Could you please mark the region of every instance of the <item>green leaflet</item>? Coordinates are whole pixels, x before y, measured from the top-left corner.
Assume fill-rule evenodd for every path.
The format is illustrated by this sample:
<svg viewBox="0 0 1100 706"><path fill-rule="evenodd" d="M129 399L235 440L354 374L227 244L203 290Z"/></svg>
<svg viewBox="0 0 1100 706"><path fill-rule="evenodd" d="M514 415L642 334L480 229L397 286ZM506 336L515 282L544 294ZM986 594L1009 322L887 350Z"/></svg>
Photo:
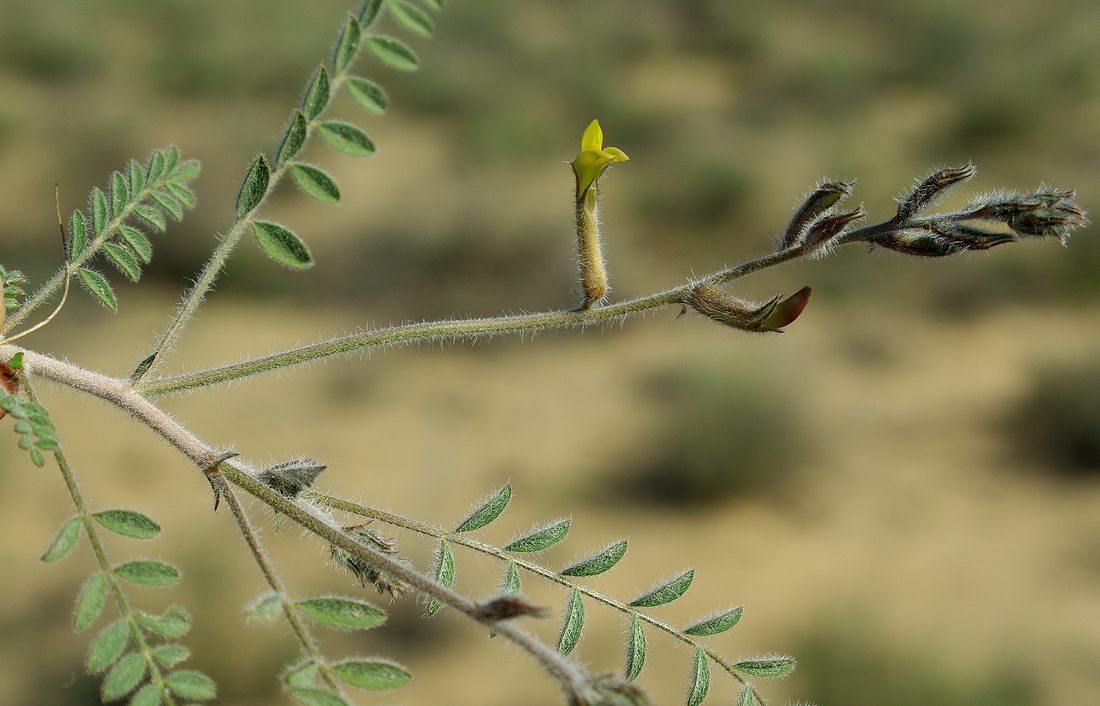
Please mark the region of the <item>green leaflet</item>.
<svg viewBox="0 0 1100 706"><path fill-rule="evenodd" d="M314 686L319 676L319 668L315 661L307 660L291 666L283 673L281 678L286 686L290 688L306 688Z"/></svg>
<svg viewBox="0 0 1100 706"><path fill-rule="evenodd" d="M150 192L150 197L166 212L171 215L174 220L179 221L183 219L183 207L178 199L170 193L165 191L155 190Z"/></svg>
<svg viewBox="0 0 1100 706"><path fill-rule="evenodd" d="M306 706L348 706L347 702L340 697L327 691L314 688L291 688L290 693L295 699Z"/></svg>
<svg viewBox="0 0 1100 706"><path fill-rule="evenodd" d="M435 579L440 585L450 588L454 585L455 571L454 557L449 545L445 540L441 540L436 554L434 574ZM431 617L442 607L442 603L436 598L430 598L425 613L425 617Z"/></svg>
<svg viewBox="0 0 1100 706"><path fill-rule="evenodd" d="M270 176L270 169L266 157L262 154L258 154L253 160L240 186L236 199L236 213L238 218L243 218L254 210L260 203L266 195L268 189Z"/></svg>
<svg viewBox="0 0 1100 706"><path fill-rule="evenodd" d="M444 10L444 4L443 0L424 0L425 4L430 8L438 12Z"/></svg>
<svg viewBox="0 0 1100 706"><path fill-rule="evenodd" d="M406 0L387 0L387 6L394 19L411 31L424 37L431 37L434 31L434 25L429 15L422 9Z"/></svg>
<svg viewBox="0 0 1100 706"><path fill-rule="evenodd" d="M746 682L743 686L737 699L736 706L755 706L757 699L753 686Z"/></svg>
<svg viewBox="0 0 1100 706"><path fill-rule="evenodd" d="M308 195L323 203L334 203L340 200L340 191L334 179L326 172L316 166L294 162L290 166L297 185Z"/></svg>
<svg viewBox="0 0 1100 706"><path fill-rule="evenodd" d="M357 103L367 111L380 114L385 110L388 104L388 98L384 90L376 83L368 79L356 76L349 76L346 81L347 88L349 93Z"/></svg>
<svg viewBox="0 0 1100 706"><path fill-rule="evenodd" d="M104 679L101 689L101 696L104 701L112 701L117 700L134 690L146 675L148 665L141 653L137 652L129 652L115 663Z"/></svg>
<svg viewBox="0 0 1100 706"><path fill-rule="evenodd" d="M368 629L380 625L386 621L386 613L372 604L358 599L335 596L323 596L297 602L295 606L298 611L315 621L332 627L347 630Z"/></svg>
<svg viewBox="0 0 1100 706"><path fill-rule="evenodd" d="M575 648L581 637L585 622L585 611L581 594L577 588L573 586L568 597L562 623L557 642L557 649L562 655L567 655Z"/></svg>
<svg viewBox="0 0 1100 706"><path fill-rule="evenodd" d="M638 613L631 614L631 620L627 643L625 677L629 682L636 679L642 671L646 658L647 642L645 633Z"/></svg>
<svg viewBox="0 0 1100 706"><path fill-rule="evenodd" d="M124 246L113 243L105 243L103 247L108 257L116 267L121 272L129 279L134 282L139 281L141 276L141 267L134 255Z"/></svg>
<svg viewBox="0 0 1100 706"><path fill-rule="evenodd" d="M153 683L147 683L138 690L131 699L128 706L160 706L164 694L160 686Z"/></svg>
<svg viewBox="0 0 1100 706"><path fill-rule="evenodd" d="M504 547L506 551L529 553L542 551L563 540L568 534L572 521L563 517L543 525L537 525L527 532Z"/></svg>
<svg viewBox="0 0 1100 706"><path fill-rule="evenodd" d="M87 228L83 212L78 210L71 213L68 236L69 240L69 256L70 262L83 252L87 244Z"/></svg>
<svg viewBox="0 0 1100 706"><path fill-rule="evenodd" d="M327 69L322 65L317 69L308 86L302 104L301 111L307 121L311 121L323 111L329 102L330 94L330 84Z"/></svg>
<svg viewBox="0 0 1100 706"><path fill-rule="evenodd" d="M142 165L134 159L130 159L127 166L128 190L131 195L136 195L143 189L145 182L145 178Z"/></svg>
<svg viewBox="0 0 1100 706"><path fill-rule="evenodd" d="M276 166L281 165L295 156L301 149L306 139L308 130L306 116L300 111L296 111L285 131L276 152Z"/></svg>
<svg viewBox="0 0 1100 706"><path fill-rule="evenodd" d="M151 261L153 252L151 241L140 231L128 225L120 225L118 229L120 235L123 239L144 263L147 264Z"/></svg>
<svg viewBox="0 0 1100 706"><path fill-rule="evenodd" d="M126 562L113 568L113 573L117 576L138 585L147 586L169 586L177 583L181 575L176 567L157 560L143 559Z"/></svg>
<svg viewBox="0 0 1100 706"><path fill-rule="evenodd" d="M111 208L110 213L112 219L117 219L121 217L130 198L126 181L120 172L116 171L110 175L110 204Z"/></svg>
<svg viewBox="0 0 1100 706"><path fill-rule="evenodd" d="M341 74L348 68L354 59L359 43L362 31L358 21L354 16L350 16L342 29L334 51L333 60L334 74Z"/></svg>
<svg viewBox="0 0 1100 706"><path fill-rule="evenodd" d="M104 574L97 572L88 577L78 594L73 622L74 629L78 632L83 630L92 624L98 617L103 609L107 592L107 581Z"/></svg>
<svg viewBox="0 0 1100 706"><path fill-rule="evenodd" d="M246 620L249 622L272 622L282 613L283 607L283 598L281 594L273 592L269 592L259 596L251 602L246 611Z"/></svg>
<svg viewBox="0 0 1100 706"><path fill-rule="evenodd" d="M80 268L78 272L82 283L87 291L91 294L106 308L113 312L117 312L117 298L113 290L110 285L104 277L96 271L86 268Z"/></svg>
<svg viewBox="0 0 1100 706"><path fill-rule="evenodd" d="M77 542L80 536L82 525L79 517L72 517L63 524L57 535L40 560L46 563L58 561L68 555Z"/></svg>
<svg viewBox="0 0 1100 706"><path fill-rule="evenodd" d="M482 500L455 528L455 532L470 532L484 527L492 522L500 516L506 508L512 496L512 489L510 482L506 484Z"/></svg>
<svg viewBox="0 0 1100 706"><path fill-rule="evenodd" d="M157 662L167 668L171 668L175 666L189 658L191 654L188 648L180 644L171 643L158 646L153 649L153 655Z"/></svg>
<svg viewBox="0 0 1100 706"><path fill-rule="evenodd" d="M320 134L327 144L339 151L352 156L368 156L374 153L375 147L371 140L357 127L344 121L333 120L322 122L317 125Z"/></svg>
<svg viewBox="0 0 1100 706"><path fill-rule="evenodd" d="M367 37L367 44L371 50L383 63L392 68L404 71L412 71L418 69L419 61L414 51L405 43L395 38L382 35L372 35Z"/></svg>
<svg viewBox="0 0 1100 706"><path fill-rule="evenodd" d="M352 685L369 690L386 690L401 687L411 679L410 673L401 665L388 660L372 659L370 660L348 660L332 665L332 672L342 680Z"/></svg>
<svg viewBox="0 0 1100 706"><path fill-rule="evenodd" d="M134 214L140 218L150 227L157 231L162 232L167 229L167 222L165 217L161 211L145 204L135 204L133 207Z"/></svg>
<svg viewBox="0 0 1100 706"><path fill-rule="evenodd" d="M168 674L165 678L165 682L169 690L174 694L182 698L198 700L210 700L215 698L217 694L217 689L213 680L201 672L194 670L181 670Z"/></svg>
<svg viewBox="0 0 1100 706"><path fill-rule="evenodd" d="M687 701L688 706L699 706L703 701L709 690L710 681L709 660L703 648L697 647L695 653L694 668L689 687Z"/></svg>
<svg viewBox="0 0 1100 706"><path fill-rule="evenodd" d="M103 231L108 220L108 214L106 198L103 193L98 187L94 187L91 193L92 222L95 235L100 235Z"/></svg>
<svg viewBox="0 0 1100 706"><path fill-rule="evenodd" d="M521 591L521 580L515 563L510 561L507 567L501 588L502 593L510 595L519 595Z"/></svg>
<svg viewBox="0 0 1100 706"><path fill-rule="evenodd" d="M139 624L148 631L167 639L174 639L184 636L191 629L191 618L185 609L178 606L172 606L162 615L154 615L140 610L135 616Z"/></svg>
<svg viewBox="0 0 1100 706"><path fill-rule="evenodd" d="M383 0L363 0L359 14L359 21L364 28L370 25L376 18L381 8Z"/></svg>
<svg viewBox="0 0 1100 706"><path fill-rule="evenodd" d="M627 551L628 543L627 539L621 539L607 546L593 554L566 567L559 572L562 576L594 576L605 572L614 567Z"/></svg>
<svg viewBox="0 0 1100 706"><path fill-rule="evenodd" d="M728 630L735 626L741 619L743 612L743 606L735 606L702 619L685 628L683 632L690 635L705 636L719 634Z"/></svg>
<svg viewBox="0 0 1100 706"><path fill-rule="evenodd" d="M739 661L733 665L735 669L754 676L765 678L782 678L793 672L796 666L796 660L792 657L779 655L754 658Z"/></svg>
<svg viewBox="0 0 1100 706"><path fill-rule="evenodd" d="M121 656L129 641L131 633L129 625L125 619L119 619L106 626L91 642L85 660L85 665L88 672L92 674L100 673L109 667Z"/></svg>
<svg viewBox="0 0 1100 706"><path fill-rule="evenodd" d="M293 269L305 269L312 266L313 262L311 253L302 240L292 231L276 223L264 221L252 221L252 227L254 235L263 252L269 257L277 262Z"/></svg>
<svg viewBox="0 0 1100 706"><path fill-rule="evenodd" d="M653 607L669 603L681 597L689 588L693 580L694 570L690 569L660 583L645 593L633 600L629 605L636 607Z"/></svg>

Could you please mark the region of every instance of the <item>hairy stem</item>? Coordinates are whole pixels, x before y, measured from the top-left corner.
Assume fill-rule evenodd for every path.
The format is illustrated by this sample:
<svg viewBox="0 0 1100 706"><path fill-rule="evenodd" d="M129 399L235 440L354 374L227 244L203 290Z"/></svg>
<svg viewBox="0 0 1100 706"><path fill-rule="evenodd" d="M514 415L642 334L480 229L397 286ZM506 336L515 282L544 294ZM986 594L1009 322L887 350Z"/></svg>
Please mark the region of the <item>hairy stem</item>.
<svg viewBox="0 0 1100 706"><path fill-rule="evenodd" d="M91 546L101 572L104 576L120 615L125 620L137 647L146 662L151 681L159 687L165 704L169 706L175 706L176 702L168 689L164 676L156 660L122 588L114 574L96 527L60 442L54 452L54 457ZM22 376L28 396L32 401L41 403L34 392L29 376Z"/></svg>
<svg viewBox="0 0 1100 706"><path fill-rule="evenodd" d="M516 565L548 581L569 589L577 589L581 594L629 616L636 615L643 621L694 648L701 648L713 662L731 675L741 684L746 680L733 666L719 654L671 625L609 596L568 579L535 563L514 556L497 547L472 539L462 533L452 532L400 515L313 490L306 490L306 497L324 506L378 521L435 539L444 540Z"/></svg>
<svg viewBox="0 0 1100 706"><path fill-rule="evenodd" d="M220 494L226 501L251 552L268 586L279 598L284 616L290 625L304 652L318 667L325 682L334 693L343 695L342 690L308 628L303 622L289 599L281 580L270 559L264 550L259 537L231 485L225 481L220 469L221 463L207 474L217 486Z"/></svg>

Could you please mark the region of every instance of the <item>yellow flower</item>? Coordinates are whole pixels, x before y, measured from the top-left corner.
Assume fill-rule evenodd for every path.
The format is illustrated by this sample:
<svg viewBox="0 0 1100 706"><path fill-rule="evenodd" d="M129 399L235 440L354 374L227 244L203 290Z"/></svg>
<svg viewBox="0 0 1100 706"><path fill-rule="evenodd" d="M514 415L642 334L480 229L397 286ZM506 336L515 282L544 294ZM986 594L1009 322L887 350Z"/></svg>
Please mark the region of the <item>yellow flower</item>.
<svg viewBox="0 0 1100 706"><path fill-rule="evenodd" d="M594 119L585 130L582 137L580 152L571 164L575 173L577 182L577 198L578 202L584 198L589 189L603 173L609 165L615 162L628 161L629 157L620 149L613 147L603 148L603 132L598 121Z"/></svg>

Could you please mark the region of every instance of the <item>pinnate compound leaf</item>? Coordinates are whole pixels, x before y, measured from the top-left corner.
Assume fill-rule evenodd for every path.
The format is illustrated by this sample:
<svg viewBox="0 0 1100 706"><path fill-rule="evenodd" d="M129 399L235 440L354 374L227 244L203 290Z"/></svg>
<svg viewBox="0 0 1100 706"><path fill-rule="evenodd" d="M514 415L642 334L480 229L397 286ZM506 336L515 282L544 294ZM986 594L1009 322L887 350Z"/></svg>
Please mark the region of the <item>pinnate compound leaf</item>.
<svg viewBox="0 0 1100 706"><path fill-rule="evenodd" d="M387 0L387 5L393 18L413 32L424 37L431 37L434 31L434 25L428 14L420 8L406 0Z"/></svg>
<svg viewBox="0 0 1100 706"><path fill-rule="evenodd" d="M350 15L341 32L334 51L333 60L334 73L339 74L344 72L353 61L358 48L361 35L361 28L357 19Z"/></svg>
<svg viewBox="0 0 1100 706"><path fill-rule="evenodd" d="M292 172L297 184L306 194L323 203L337 203L340 198L340 191L334 179L327 173L321 169L312 165L294 162L291 166Z"/></svg>
<svg viewBox="0 0 1100 706"><path fill-rule="evenodd" d="M72 517L63 524L55 538L40 559L46 563L55 562L67 556L74 547L80 537L82 525L79 517Z"/></svg>
<svg viewBox="0 0 1100 706"><path fill-rule="evenodd" d="M502 593L510 595L519 595L521 591L521 582L517 567L514 562L509 562L506 571L501 588Z"/></svg>
<svg viewBox="0 0 1100 706"><path fill-rule="evenodd" d="M108 257L120 272L133 282L139 281L141 276L141 267L134 255L125 247L114 243L104 243L104 249Z"/></svg>
<svg viewBox="0 0 1100 706"><path fill-rule="evenodd" d="M636 607L653 607L669 603L679 598L687 591L691 584L694 576L694 569L689 569L667 580L661 582L648 591L632 601L629 605Z"/></svg>
<svg viewBox="0 0 1100 706"><path fill-rule="evenodd" d="M301 149L307 137L307 120L301 111L297 111L287 127L276 153L276 166L281 165L295 156Z"/></svg>
<svg viewBox="0 0 1100 706"><path fill-rule="evenodd" d="M163 696L163 692L160 686L153 683L147 683L136 692L129 702L129 706L159 706L162 702Z"/></svg>
<svg viewBox="0 0 1100 706"><path fill-rule="evenodd" d="M191 655L190 650L183 645L176 643L162 644L153 649L153 655L157 662L167 668L171 668L179 664L188 659Z"/></svg>
<svg viewBox="0 0 1100 706"><path fill-rule="evenodd" d="M387 616L383 610L367 602L358 599L335 596L323 596L296 602L298 611L315 621L332 627L346 630L367 629L375 627L385 622Z"/></svg>
<svg viewBox="0 0 1100 706"><path fill-rule="evenodd" d="M148 586L171 586L178 582L181 575L179 570L172 565L156 560L143 559L130 561L114 567L113 573L117 576L137 585Z"/></svg>
<svg viewBox="0 0 1100 706"><path fill-rule="evenodd" d="M141 653L137 652L129 652L115 663L104 679L101 688L101 694L103 701L114 701L120 699L135 689L146 675L148 665Z"/></svg>
<svg viewBox="0 0 1100 706"><path fill-rule="evenodd" d="M386 690L400 687L411 681L411 676L405 667L392 661L379 659L368 660L348 660L332 665L332 670L335 675L347 683L362 688L372 690Z"/></svg>
<svg viewBox="0 0 1100 706"><path fill-rule="evenodd" d="M317 70L312 78L304 96L301 110L307 121L311 121L324 111L329 101L330 95L330 83L327 69L322 65Z"/></svg>
<svg viewBox="0 0 1100 706"><path fill-rule="evenodd" d="M632 614L627 643L625 676L628 681L633 681L640 675L646 659L647 643L646 636L638 613Z"/></svg>
<svg viewBox="0 0 1100 706"><path fill-rule="evenodd" d="M347 702L339 696L330 692L314 688L307 688L299 687L290 689L291 696L306 706L348 706Z"/></svg>
<svg viewBox="0 0 1100 706"><path fill-rule="evenodd" d="M687 701L688 706L699 706L703 701L709 690L710 680L709 661L706 653L701 647L697 647L695 653L694 668L689 687Z"/></svg>
<svg viewBox="0 0 1100 706"><path fill-rule="evenodd" d="M571 520L566 518L560 518L543 525L537 525L527 532L504 547L506 551L529 553L542 551L565 539L571 526Z"/></svg>
<svg viewBox="0 0 1100 706"><path fill-rule="evenodd" d="M793 657L778 655L771 655L741 660L733 665L735 669L754 676L765 678L782 678L793 672L796 666L796 661Z"/></svg>
<svg viewBox="0 0 1100 706"><path fill-rule="evenodd" d="M151 261L153 252L152 244L146 236L140 231L128 225L120 225L118 231L123 240L130 246L141 260L147 264Z"/></svg>
<svg viewBox="0 0 1100 706"><path fill-rule="evenodd" d="M174 694L182 698L204 701L214 699L217 694L216 684L210 677L196 670L180 670L168 674L165 678L165 682L169 690Z"/></svg>
<svg viewBox="0 0 1100 706"><path fill-rule="evenodd" d="M685 634L700 636L708 636L722 633L736 626L742 617L743 611L743 606L735 606L697 621L683 630Z"/></svg>
<svg viewBox="0 0 1100 706"><path fill-rule="evenodd" d="M510 482L506 484L482 500L455 528L455 532L467 532L476 530L484 527L492 522L500 516L506 508L512 496L512 489Z"/></svg>
<svg viewBox="0 0 1100 706"><path fill-rule="evenodd" d="M191 617L186 610L178 606L172 606L163 615L155 615L140 611L136 614L137 621L147 630L164 638L173 639L179 638L187 634L191 627Z"/></svg>
<svg viewBox="0 0 1100 706"><path fill-rule="evenodd" d="M86 669L91 674L97 674L108 668L121 656L129 641L131 633L129 625L125 619L119 619L106 626L90 643L85 660Z"/></svg>
<svg viewBox="0 0 1100 706"><path fill-rule="evenodd" d="M414 51L405 43L395 38L381 35L372 35L367 38L367 43L372 52L388 66L395 69L405 71L412 71L418 69L419 61Z"/></svg>
<svg viewBox="0 0 1100 706"><path fill-rule="evenodd" d="M346 83L348 91L355 101L367 111L380 114L385 111L388 104L388 98L385 92L379 85L368 79L356 76L349 76Z"/></svg>
<svg viewBox="0 0 1100 706"><path fill-rule="evenodd" d="M557 650L564 655L568 655L577 645L581 637L585 622L585 610L581 594L575 586L571 590L567 601L562 623L557 642Z"/></svg>
<svg viewBox="0 0 1100 706"><path fill-rule="evenodd" d="M107 202L103 193L98 187L94 187L91 193L92 219L93 229L96 236L101 235L108 221L108 215Z"/></svg>
<svg viewBox="0 0 1100 706"><path fill-rule="evenodd" d="M269 592L259 596L253 600L246 610L246 620L249 622L272 622L282 613L283 607L283 598L281 594L274 592Z"/></svg>
<svg viewBox="0 0 1100 706"><path fill-rule="evenodd" d="M86 268L81 268L78 270L82 283L87 291L91 294L106 308L113 312L117 312L118 307L117 298L112 288L106 279L99 273L94 270Z"/></svg>
<svg viewBox="0 0 1100 706"><path fill-rule="evenodd" d="M292 231L277 223L265 221L252 221L252 227L254 235L263 252L274 261L293 269L305 269L311 267L313 263L312 255L303 241Z"/></svg>
<svg viewBox="0 0 1100 706"><path fill-rule="evenodd" d="M87 227L83 212L78 210L71 213L69 228L69 252L71 261L81 254L85 248L87 243Z"/></svg>
<svg viewBox="0 0 1100 706"><path fill-rule="evenodd" d="M88 577L81 589L77 599L74 615L74 629L79 632L91 625L99 616L104 606L107 592L107 580L104 574L97 572Z"/></svg>
<svg viewBox="0 0 1100 706"><path fill-rule="evenodd" d="M236 213L238 218L243 218L258 206L267 193L270 176L270 167L264 154L260 154L255 157L243 179L236 198Z"/></svg>
<svg viewBox="0 0 1100 706"><path fill-rule="evenodd" d="M450 588L454 585L455 570L454 557L449 545L445 540L441 540L435 558L434 578L440 585ZM425 613L425 617L431 617L442 607L442 603L436 598L430 598Z"/></svg>
<svg viewBox="0 0 1100 706"><path fill-rule="evenodd" d="M627 551L628 543L627 539L621 539L607 546L593 554L570 565L559 572L562 576L593 576L606 572L612 568L620 561Z"/></svg>
<svg viewBox="0 0 1100 706"><path fill-rule="evenodd" d="M318 129L325 142L335 149L351 156L368 156L374 153L375 149L373 142L357 127L344 121L331 120L318 123Z"/></svg>
<svg viewBox="0 0 1100 706"><path fill-rule="evenodd" d="M757 702L757 697L754 689L752 685L748 683L745 683L742 688L737 699L736 706L755 706Z"/></svg>

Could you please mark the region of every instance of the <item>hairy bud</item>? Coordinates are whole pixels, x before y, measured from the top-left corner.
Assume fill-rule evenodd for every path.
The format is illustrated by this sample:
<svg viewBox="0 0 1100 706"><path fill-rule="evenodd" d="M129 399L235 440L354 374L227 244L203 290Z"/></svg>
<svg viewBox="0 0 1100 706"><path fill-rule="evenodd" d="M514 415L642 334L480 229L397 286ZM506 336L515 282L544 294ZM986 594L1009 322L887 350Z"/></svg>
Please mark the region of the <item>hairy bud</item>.
<svg viewBox="0 0 1100 706"><path fill-rule="evenodd" d="M930 206L948 191L953 186L969 179L976 174L976 167L971 163L957 167L949 167L937 170L921 180L907 196L899 202L896 220L902 222L909 220L913 215Z"/></svg>
<svg viewBox="0 0 1100 706"><path fill-rule="evenodd" d="M829 214L820 218L810 226L804 237L804 245L808 254L813 255L822 255L826 254L835 237L841 233L849 224L866 216L866 209L861 205L855 209L845 212Z"/></svg>
<svg viewBox="0 0 1100 706"><path fill-rule="evenodd" d="M782 328L797 319L807 304L811 291L808 286L783 301L776 297L761 305L741 300L731 296L717 286L703 281L695 286L689 299L683 302L702 315L718 323L738 329L753 332L782 332Z"/></svg>
<svg viewBox="0 0 1100 706"><path fill-rule="evenodd" d="M780 250L784 250L798 243L806 229L809 225L850 194L855 182L831 181L824 181L815 188L804 200L802 204L794 213L782 237L778 243Z"/></svg>
<svg viewBox="0 0 1100 706"><path fill-rule="evenodd" d="M1087 211L1075 201L1075 191L1059 191L1041 187L1034 192L1026 195L1011 193L993 193L971 203L969 217L1003 222L1017 234L1023 237L1056 237L1064 246L1073 231L1088 224Z"/></svg>
<svg viewBox="0 0 1100 706"><path fill-rule="evenodd" d="M333 546L330 549L332 559L338 564L352 573L363 586L371 585L381 594L388 594L393 598L402 597L408 593L409 587L405 582L379 569L373 565L339 547ZM395 541L376 532L364 524L346 527L343 530L361 543L381 553L400 556Z"/></svg>
<svg viewBox="0 0 1100 706"><path fill-rule="evenodd" d="M533 604L518 595L504 594L478 605L477 610L477 615L480 619L494 621L508 620L524 616L542 618L548 615L548 609Z"/></svg>

